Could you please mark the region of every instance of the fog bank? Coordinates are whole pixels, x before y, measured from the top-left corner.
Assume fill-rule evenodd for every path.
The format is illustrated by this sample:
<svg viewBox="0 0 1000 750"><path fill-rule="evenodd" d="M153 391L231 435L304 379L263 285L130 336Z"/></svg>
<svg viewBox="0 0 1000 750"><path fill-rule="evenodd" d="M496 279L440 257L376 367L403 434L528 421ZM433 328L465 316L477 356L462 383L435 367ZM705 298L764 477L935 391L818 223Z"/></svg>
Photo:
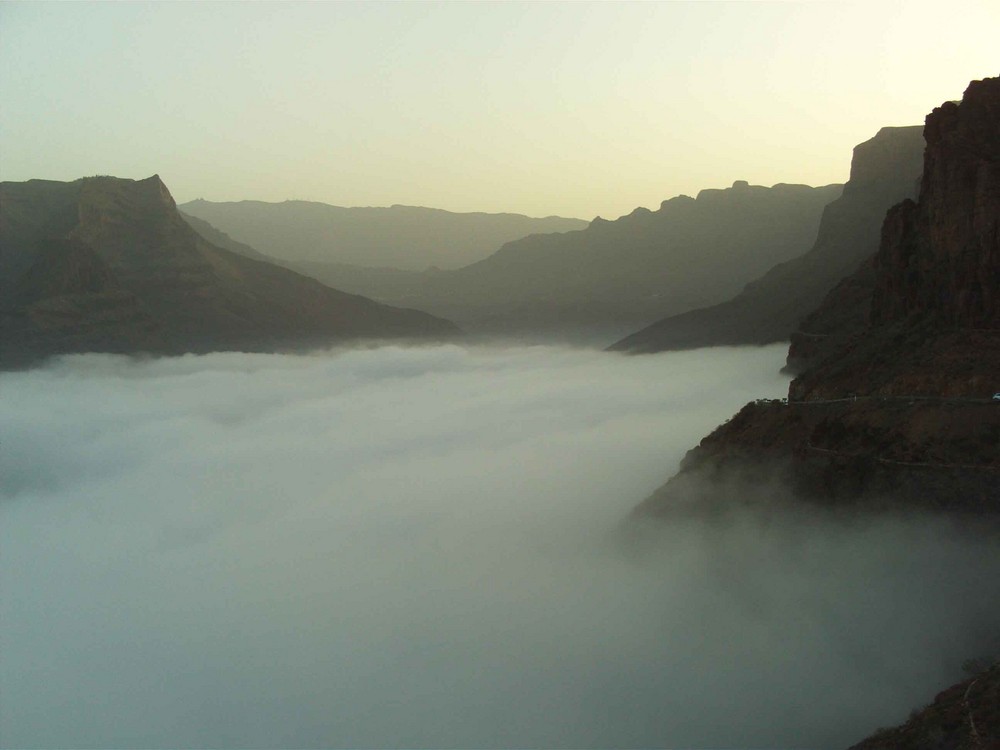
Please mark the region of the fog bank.
<svg viewBox="0 0 1000 750"><path fill-rule="evenodd" d="M924 518L837 525L806 516L766 525L747 518L722 527L666 524L640 545L622 530L622 518L675 470L684 451L751 398L783 396L788 382L777 375L785 347L705 350L634 358L551 347L465 349L444 347L333 351L309 356L222 354L141 362L96 355L63 358L41 371L0 374L0 745L12 747L841 747L905 716L958 676L961 661L994 647L1000 621L1000 554L997 543Z"/></svg>

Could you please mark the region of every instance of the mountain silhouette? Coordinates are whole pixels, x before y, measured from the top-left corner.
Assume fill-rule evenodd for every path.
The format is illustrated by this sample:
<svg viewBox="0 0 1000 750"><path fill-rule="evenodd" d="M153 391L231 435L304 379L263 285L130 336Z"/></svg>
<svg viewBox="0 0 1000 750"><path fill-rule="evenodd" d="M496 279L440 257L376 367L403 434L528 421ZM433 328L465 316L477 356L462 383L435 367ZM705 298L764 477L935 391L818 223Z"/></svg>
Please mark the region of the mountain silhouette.
<svg viewBox="0 0 1000 750"><path fill-rule="evenodd" d="M920 126L883 128L871 139L854 148L850 179L840 197L825 208L812 249L767 271L728 301L665 318L617 342L610 349L638 353L727 345L762 344L787 340L805 316L812 312L835 283L870 258L878 247L883 217L890 206L916 194L924 144ZM857 306L840 308L847 314L865 315L865 300L872 291L873 277L868 273L840 291L860 295ZM808 336L826 334L821 325Z"/></svg>
<svg viewBox="0 0 1000 750"><path fill-rule="evenodd" d="M223 350L266 351L368 337L443 337L458 332L451 323L417 311L397 309L333 289L284 268L242 256L209 243L184 221L159 176L138 181L101 176L66 183L39 180L0 183L0 329L4 343L0 361L5 366L25 365L50 354L91 351L172 353Z"/></svg>
<svg viewBox="0 0 1000 750"><path fill-rule="evenodd" d="M508 243L484 260L459 269L412 274L314 263L295 267L331 284L390 303L427 310L458 322L466 331L491 334L560 333L583 329L599 329L621 333L666 315L720 301L740 290L746 282L778 263L799 255L814 242L823 208L841 194L840 184L817 188L801 185L752 186L741 181L726 189L701 191L696 198L681 196L663 202L657 211L640 208L612 222L597 218L584 230L554 234L533 235Z"/></svg>
<svg viewBox="0 0 1000 750"><path fill-rule="evenodd" d="M342 207L309 201L262 202L258 201L218 202L196 200L179 206L181 213L204 220L233 239L283 262L326 262L421 271L430 267L457 268L484 258L505 243L534 233L561 232L586 227L584 220L558 217L536 218L510 213L457 213L431 208L396 205L389 207Z"/></svg>
<svg viewBox="0 0 1000 750"><path fill-rule="evenodd" d="M802 372L790 383L787 400L752 402L686 454L679 473L642 505L642 512L654 515L744 503L767 507L787 487L797 502L810 501L828 508L880 509L994 515L1000 512L1000 417L996 375L1000 370L1000 111L1000 77L970 83L960 104L949 102L929 113L923 131L926 142L918 200L907 199L893 207L884 218L878 252L865 271L872 279L865 325L858 330L855 315L831 310L826 318L845 327L817 340ZM857 305L850 295L833 295L823 305Z"/></svg>

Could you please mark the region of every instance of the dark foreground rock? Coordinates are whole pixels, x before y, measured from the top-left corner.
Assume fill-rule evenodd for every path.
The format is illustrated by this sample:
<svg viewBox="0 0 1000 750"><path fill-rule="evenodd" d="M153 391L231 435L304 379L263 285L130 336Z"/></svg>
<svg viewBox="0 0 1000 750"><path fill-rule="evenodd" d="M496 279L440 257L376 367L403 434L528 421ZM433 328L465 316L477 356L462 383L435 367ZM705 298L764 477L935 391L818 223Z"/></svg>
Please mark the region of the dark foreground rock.
<svg viewBox="0 0 1000 750"><path fill-rule="evenodd" d="M856 314L844 310L840 324L812 344L806 369L790 384L788 401L751 404L709 436L685 458L680 472L642 505L641 512L664 516L677 507L691 508L692 495L703 505L725 504L752 494L747 490L765 479L777 479L796 498L830 506L919 508L985 514L1000 513L1000 401L992 398L1000 389L1000 307L997 300L1000 275L1000 78L971 83L961 104L948 103L927 116L925 167L918 202L906 201L888 213L878 254L868 270L874 291L869 320L861 331L854 330ZM838 293L849 306L852 293L842 285Z"/></svg>
<svg viewBox="0 0 1000 750"><path fill-rule="evenodd" d="M952 686L938 694L930 705L913 712L908 721L898 727L881 729L849 750L997 750L1000 746L1000 665L994 665L984 671Z"/></svg>

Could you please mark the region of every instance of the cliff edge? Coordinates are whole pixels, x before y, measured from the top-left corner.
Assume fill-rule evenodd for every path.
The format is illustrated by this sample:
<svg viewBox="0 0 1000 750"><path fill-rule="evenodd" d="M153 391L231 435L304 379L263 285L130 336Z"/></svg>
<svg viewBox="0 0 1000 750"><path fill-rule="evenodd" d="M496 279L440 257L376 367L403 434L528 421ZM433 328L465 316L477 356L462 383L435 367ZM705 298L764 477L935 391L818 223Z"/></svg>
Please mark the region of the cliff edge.
<svg viewBox="0 0 1000 750"><path fill-rule="evenodd" d="M140 181L101 176L66 183L38 180L0 185L0 367L23 367L57 353L98 352L171 354L223 350L265 351L325 344L353 338L446 337L458 331L451 323L417 311L394 308L336 290L287 269L226 250L208 242L184 221L164 183L156 175Z"/></svg>
<svg viewBox="0 0 1000 750"><path fill-rule="evenodd" d="M874 290L869 318L861 331L852 330L851 315L844 315L846 332L836 328L817 340L804 371L791 383L787 400L750 403L686 455L679 473L639 507L641 513L664 516L680 508L715 507L763 500L757 489L766 482L790 488L793 497L835 507L871 508L890 507L995 515L1000 509L1000 401L992 397L1000 388L1000 321L997 296L1000 278L1000 77L971 83L960 104L947 103L926 117L924 169L918 201L904 201L885 216L878 255L868 268Z"/></svg>

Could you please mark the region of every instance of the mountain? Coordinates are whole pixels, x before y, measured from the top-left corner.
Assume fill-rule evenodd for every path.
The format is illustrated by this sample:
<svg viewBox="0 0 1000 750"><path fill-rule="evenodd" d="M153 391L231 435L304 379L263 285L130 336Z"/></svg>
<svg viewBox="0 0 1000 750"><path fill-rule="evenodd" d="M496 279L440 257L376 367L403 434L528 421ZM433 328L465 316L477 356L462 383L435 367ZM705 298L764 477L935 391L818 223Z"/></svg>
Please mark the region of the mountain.
<svg viewBox="0 0 1000 750"><path fill-rule="evenodd" d="M183 214L204 220L233 238L283 262L327 262L418 271L429 267L456 268L482 259L507 242L532 234L570 231L587 225L583 220L558 217L534 218L518 214L455 213L438 209L408 206L346 208L316 202L292 201L273 203L254 201L230 202L212 202L199 199L179 206Z"/></svg>
<svg viewBox="0 0 1000 750"><path fill-rule="evenodd" d="M255 260L279 264L275 259L262 253L250 246L232 239L228 234L219 230L206 221L193 216L181 213L181 215L185 222L205 240L215 246Z"/></svg>
<svg viewBox="0 0 1000 750"><path fill-rule="evenodd" d="M1000 77L971 83L961 101L936 108L926 119L924 165L918 200L904 200L885 217L879 251L868 268L874 289L867 325L856 331L853 312L837 309L837 303L852 305L850 293L828 295L825 314L848 328L816 340L803 371L790 383L788 400L752 402L688 453L679 473L643 504L639 513L665 516L681 508L726 506L735 497L764 499L778 482L791 488L792 496L835 507L894 507L979 514L1000 513L1000 400L994 399L1000 370Z"/></svg>
<svg viewBox="0 0 1000 750"><path fill-rule="evenodd" d="M723 345L762 344L787 340L835 283L864 263L878 248L881 226L887 210L900 201L916 194L924 147L921 126L882 128L873 138L854 147L850 178L839 198L825 207L814 246L806 254L775 266L727 302L665 318L617 342L610 349L640 353ZM852 289L858 304L850 309L864 315L872 289L873 275L858 276ZM829 333L818 319L802 327L801 340Z"/></svg>
<svg viewBox="0 0 1000 750"><path fill-rule="evenodd" d="M558 234L534 235L506 244L490 257L461 269L408 275L390 271L360 274L350 269L315 266L308 270L322 280L388 302L425 309L458 322L465 330L491 334L557 333L593 328L615 336L663 316L719 301L737 292L746 282L780 262L793 258L813 243L824 206L841 194L840 184L816 188L800 185L753 186L741 181L726 189L704 190L695 198L680 196L663 202L657 211L640 208L612 222L597 218L584 230Z"/></svg>
<svg viewBox="0 0 1000 750"><path fill-rule="evenodd" d="M0 329L4 343L0 356L2 366L23 366L50 354L89 351L171 353L222 350L265 350L325 343L352 338L449 336L458 330L450 323L420 312L387 307L364 298L340 292L284 268L221 249L205 240L182 219L165 185L155 176L139 181L106 177L86 178L67 183L38 180L0 183Z"/></svg>

